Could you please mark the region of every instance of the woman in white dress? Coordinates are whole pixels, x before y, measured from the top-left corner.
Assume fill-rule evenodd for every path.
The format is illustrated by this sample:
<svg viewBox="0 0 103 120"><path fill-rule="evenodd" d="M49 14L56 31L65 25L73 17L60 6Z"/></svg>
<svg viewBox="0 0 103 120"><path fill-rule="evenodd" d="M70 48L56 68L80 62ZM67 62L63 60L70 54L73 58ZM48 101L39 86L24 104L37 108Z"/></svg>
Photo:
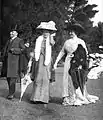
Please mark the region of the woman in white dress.
<svg viewBox="0 0 103 120"><path fill-rule="evenodd" d="M81 92L80 87L77 89L76 90L73 84L72 79L68 71L69 71L71 65L70 62L72 58L73 56L74 58L73 52L77 50L75 49L77 49L79 44L82 45L85 50L87 55L88 55L87 47L86 46L85 42L76 36L75 32L72 32L71 37L71 39L70 39L66 41L65 41L64 45L62 49L57 57L57 58L54 65L54 69L58 68L57 67L57 65L60 59L66 54L67 54L65 60L64 68L63 83L63 89L62 93L63 101L63 105L76 105L89 104L90 102L87 97L87 96L92 97L88 95L86 89L86 85L84 85L84 96Z"/></svg>

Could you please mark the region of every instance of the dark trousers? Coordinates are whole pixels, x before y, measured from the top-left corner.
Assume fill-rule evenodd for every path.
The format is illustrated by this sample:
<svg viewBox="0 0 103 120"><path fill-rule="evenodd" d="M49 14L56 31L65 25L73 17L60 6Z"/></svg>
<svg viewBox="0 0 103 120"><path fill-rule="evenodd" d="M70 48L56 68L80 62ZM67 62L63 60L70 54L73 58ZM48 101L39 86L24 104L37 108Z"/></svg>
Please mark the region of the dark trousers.
<svg viewBox="0 0 103 120"><path fill-rule="evenodd" d="M14 78L11 77L7 78L7 79L9 90L9 95L14 95L15 94L16 86L16 79L18 78Z"/></svg>

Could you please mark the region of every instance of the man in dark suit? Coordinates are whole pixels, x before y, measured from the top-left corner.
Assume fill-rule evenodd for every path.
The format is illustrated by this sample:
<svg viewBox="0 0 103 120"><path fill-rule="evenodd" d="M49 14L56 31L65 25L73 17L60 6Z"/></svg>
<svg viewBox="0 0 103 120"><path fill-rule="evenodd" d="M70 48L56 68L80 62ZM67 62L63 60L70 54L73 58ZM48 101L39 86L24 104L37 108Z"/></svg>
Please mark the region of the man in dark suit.
<svg viewBox="0 0 103 120"><path fill-rule="evenodd" d="M14 30L10 32L10 36L11 38L7 43L4 50L4 54L3 54L5 61L4 59L5 63L4 65L5 69L4 67L5 71L5 76L6 74L9 90L9 96L8 94L7 99L13 99L15 94L16 85L16 81L19 76L20 78L20 64L19 59L20 61L20 56L22 53L22 52L25 48L25 44L21 41L24 41L18 37L18 32Z"/></svg>

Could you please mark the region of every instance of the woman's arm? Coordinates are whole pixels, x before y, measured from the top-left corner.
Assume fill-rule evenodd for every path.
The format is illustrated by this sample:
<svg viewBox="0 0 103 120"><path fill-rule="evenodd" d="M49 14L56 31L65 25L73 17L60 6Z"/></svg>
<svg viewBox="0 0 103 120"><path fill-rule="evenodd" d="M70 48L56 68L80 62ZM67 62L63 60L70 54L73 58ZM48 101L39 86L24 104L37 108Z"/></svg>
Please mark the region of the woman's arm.
<svg viewBox="0 0 103 120"><path fill-rule="evenodd" d="M59 62L64 55L65 54L64 49L64 45L62 49L60 52L57 57L54 65L54 69L58 68L57 67L58 62Z"/></svg>

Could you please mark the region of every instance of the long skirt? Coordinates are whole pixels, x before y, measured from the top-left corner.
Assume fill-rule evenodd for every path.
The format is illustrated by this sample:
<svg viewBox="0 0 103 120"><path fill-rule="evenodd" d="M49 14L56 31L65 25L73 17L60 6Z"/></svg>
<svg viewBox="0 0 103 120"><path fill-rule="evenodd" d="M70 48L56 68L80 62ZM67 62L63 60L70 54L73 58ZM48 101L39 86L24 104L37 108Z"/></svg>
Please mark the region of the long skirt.
<svg viewBox="0 0 103 120"><path fill-rule="evenodd" d="M70 71L69 71L72 78L73 84L76 90L77 89L80 87L82 94L85 94L83 93L84 91L84 86L87 80L86 74L87 76L87 71L83 69L77 69L79 68L72 69L71 67Z"/></svg>
<svg viewBox="0 0 103 120"><path fill-rule="evenodd" d="M67 55L66 60L65 58L64 70L63 83L63 87L62 96L64 99L63 103L64 105L68 104L69 105L73 105L73 104L75 100L75 92L73 84L72 79L69 73L70 65L71 58Z"/></svg>
<svg viewBox="0 0 103 120"><path fill-rule="evenodd" d="M50 77L49 73L50 75L49 70L49 65L47 66L44 65L44 56L45 55L41 54L38 62L35 63L35 77L33 87L31 99L31 101L37 102L40 101L38 102L48 103L49 101L49 77Z"/></svg>

